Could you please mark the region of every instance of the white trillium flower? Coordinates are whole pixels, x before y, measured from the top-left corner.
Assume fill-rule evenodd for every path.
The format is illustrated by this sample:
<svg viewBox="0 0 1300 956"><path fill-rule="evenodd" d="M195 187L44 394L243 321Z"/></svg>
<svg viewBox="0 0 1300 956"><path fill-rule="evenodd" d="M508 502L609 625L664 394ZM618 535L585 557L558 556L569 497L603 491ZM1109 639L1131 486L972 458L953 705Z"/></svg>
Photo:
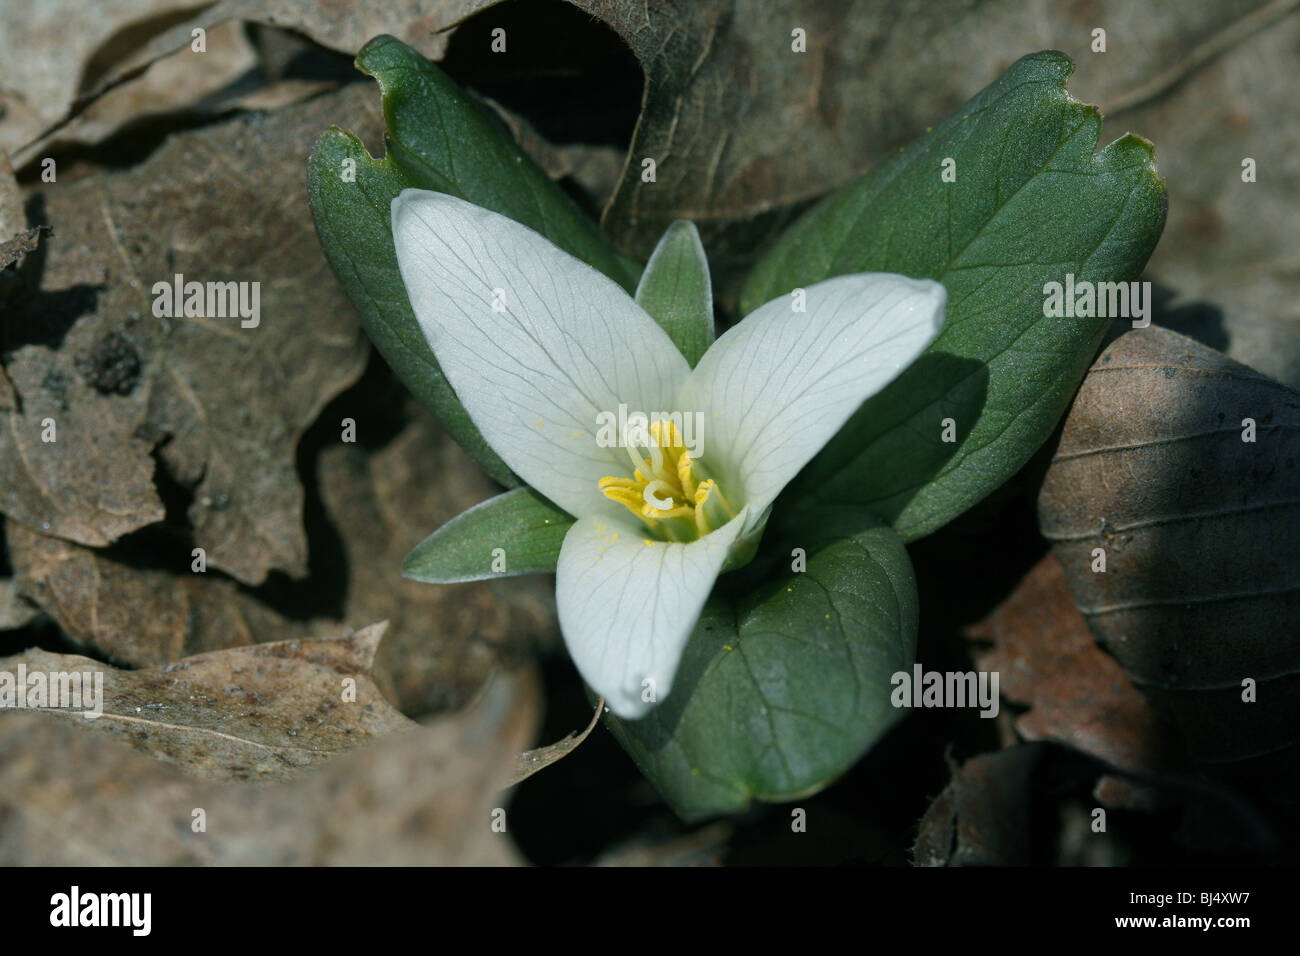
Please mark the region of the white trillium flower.
<svg viewBox="0 0 1300 956"><path fill-rule="evenodd" d="M614 281L513 220L445 194L408 188L391 203L397 261L415 315L450 385L486 441L521 479L577 519L564 539L557 567L557 608L565 643L581 675L621 718L640 718L669 694L687 640L720 572L752 555L775 497L863 403L895 378L933 341L942 326L946 297L942 284L890 274L845 274L804 289L803 312L787 296L765 303L716 340L693 370L663 329ZM650 414L679 412L703 424L699 457L684 446L674 422L656 423L626 448L598 439L599 428L621 405Z"/></svg>

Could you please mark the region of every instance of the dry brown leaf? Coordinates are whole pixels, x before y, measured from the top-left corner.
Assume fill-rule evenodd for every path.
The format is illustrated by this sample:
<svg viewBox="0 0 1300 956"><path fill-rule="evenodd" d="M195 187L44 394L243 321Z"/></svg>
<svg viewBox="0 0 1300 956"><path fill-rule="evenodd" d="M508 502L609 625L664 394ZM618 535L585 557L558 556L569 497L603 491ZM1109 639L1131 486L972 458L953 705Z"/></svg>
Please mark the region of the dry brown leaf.
<svg viewBox="0 0 1300 956"><path fill-rule="evenodd" d="M691 218L706 228L728 219L741 221L706 245L711 251L743 243L743 233L757 233L751 217L812 198L871 169L978 91L990 75L1031 51L1056 48L1072 56L1078 65L1071 92L1103 107L1141 87L1266 0L1246 4L1206 0L1163 10L1113 0L1063 5L1042 0L999 0L976 4L960 0L882 0L864 5L805 0L775 6L758 0L678 0L651 5L634 0L575 0L576 4L609 24L628 43L646 73L645 102L621 181L603 221L626 250L646 255L673 218ZM1093 28L1107 29L1107 53L1092 53ZM656 159L655 180L643 180L643 159ZM795 30L803 30L807 52L794 52Z"/></svg>
<svg viewBox="0 0 1300 956"><path fill-rule="evenodd" d="M1291 11L1286 17L1246 37L1163 92L1156 100L1107 118L1103 141L1133 128L1154 141L1169 196L1169 219L1147 268L1149 277L1171 290L1167 324L1292 387L1300 388L1300 219L1295 213L1295 198L1300 192L1300 166L1291 159L1300 153L1300 102L1295 95L1293 78L1300 69L1300 2L1268 3L1264 10ZM1242 163L1248 157L1257 162L1256 182L1242 182Z"/></svg>
<svg viewBox="0 0 1300 956"><path fill-rule="evenodd" d="M13 284L9 279L9 268L37 247L41 233L41 229L26 229L26 218L19 189L7 154L0 149L0 309L13 291ZM0 363L0 413L17 408L18 398L4 366Z"/></svg>
<svg viewBox="0 0 1300 956"><path fill-rule="evenodd" d="M1300 509L1300 395L1210 349L1167 330L1152 328L1127 332L1104 351L1084 381L1068 417L1039 498L1039 522L1059 558L1076 601L1092 629L1136 683L1183 732L1193 757L1212 763L1259 761L1295 768L1300 705ZM1243 679L1257 681L1257 703L1243 702ZM1096 548L1105 551L1105 573L1093 572ZM1244 419L1254 420L1254 442L1243 441Z"/></svg>
<svg viewBox="0 0 1300 956"><path fill-rule="evenodd" d="M119 662L138 667L160 666L190 655L264 641L284 640L308 636L310 625L284 617L222 575L191 573L187 564L174 570L135 565L113 552L102 552L32 531L12 522L7 530L17 586L23 597L48 613L72 641Z"/></svg>
<svg viewBox="0 0 1300 956"><path fill-rule="evenodd" d="M512 786L521 782L541 770L565 757L579 746L590 734L598 722L605 705L604 698L600 697L591 720L585 729L580 732L572 732L558 742L533 749L518 755L508 785Z"/></svg>
<svg viewBox="0 0 1300 956"><path fill-rule="evenodd" d="M84 152L118 137L118 148L139 130L146 136L163 125L191 126L237 112L268 111L298 103L340 86L336 80L324 79L266 77L267 67L249 41L245 22L230 20L207 32L205 53L198 54L187 45L155 60L142 72L96 96L88 97L69 118L16 152L19 166L33 170L46 156ZM299 40L299 49L309 41Z"/></svg>
<svg viewBox="0 0 1300 956"><path fill-rule="evenodd" d="M0 631L16 630L25 626L39 615L41 610L20 595L14 581L8 578L0 578Z"/></svg>
<svg viewBox="0 0 1300 956"><path fill-rule="evenodd" d="M1154 772L1176 763L1180 745L1143 695L1135 688L1115 659L1101 650L1074 604L1059 561L1049 553L1031 570L1011 594L988 617L965 630L968 639L991 642L992 647L975 658L980 670L999 673L1000 692L1007 700L1030 708L1014 720L1020 737L1030 741L1054 741L1087 753L1110 765L1131 771ZM1099 789L1109 804L1144 804L1146 797L1116 778L1106 778Z"/></svg>
<svg viewBox="0 0 1300 956"><path fill-rule="evenodd" d="M21 192L16 181L12 164L8 155L4 150L0 150L0 241L6 241L16 234L24 230L26 226L26 219ZM6 266L10 263L0 259L0 269Z"/></svg>
<svg viewBox="0 0 1300 956"><path fill-rule="evenodd" d="M303 149L341 111L366 114L364 90L351 89L300 106L175 135L142 166L42 188L38 195L55 233L22 268L32 287L14 299L0 337L8 372L23 406L0 429L0 508L16 522L79 543L99 547L164 516L153 478L155 452L172 479L195 494L188 516L209 565L254 585L278 568L298 577L307 572L301 496L294 457L299 438L326 402L360 375L366 351L358 324L321 253L306 205ZM260 282L260 325L243 329L240 318L155 318L152 288L177 274L198 282ZM42 442L42 421L57 422L57 442Z"/></svg>
<svg viewBox="0 0 1300 956"><path fill-rule="evenodd" d="M309 0L236 0L206 5L164 0L122 0L88 17L80 0L44 0L35 7L7 5L0 11L0 146L12 152L23 166L68 143L92 144L147 116L184 111L205 115L231 106L257 108L239 100L238 79L256 65L254 54L245 37L243 23L253 21L302 33L332 49L354 54L372 36L389 31L437 56L446 45L446 35L438 32L483 4L467 0L405 0L404 10L391 3L381 9L360 0L322 4ZM204 29L205 52L192 50L193 30ZM302 94L280 91L280 102ZM222 103L227 94L236 100Z"/></svg>
<svg viewBox="0 0 1300 956"><path fill-rule="evenodd" d="M26 254L36 250L42 232L40 228L27 229L22 197L7 153L0 149L0 309L15 289L10 274L10 266L20 262ZM18 398L4 366L0 363L0 413L17 408Z"/></svg>
<svg viewBox="0 0 1300 956"><path fill-rule="evenodd" d="M401 559L432 529L494 492L492 486L462 450L411 400L404 403L409 422L385 443L374 436L389 432L403 400L394 390L371 393L364 389L351 391L338 404L355 422L362 443L326 444L314 467L327 522L312 578L284 589L248 590L218 573L193 574L185 547L163 550L157 541L126 542L105 550L91 549L9 524L10 556L21 593L52 616L71 640L131 666L157 666L194 654L253 643L342 634L369 621L388 619L394 628L380 648L375 679L408 714L434 713L463 707L496 667L517 663L535 641L555 636L552 587L543 577L442 587L409 581L400 576Z"/></svg>
<svg viewBox="0 0 1300 956"><path fill-rule="evenodd" d="M113 3L97 5L92 14L81 0L43 0L39 3L0 5L0 148L13 152L65 115L81 91L81 85L111 58L175 20L167 17L192 5L176 0L117 0Z"/></svg>
<svg viewBox="0 0 1300 956"><path fill-rule="evenodd" d="M195 775L223 779L267 781L287 779L303 769L416 725L393 708L370 677L375 651L388 625L384 621L343 638L278 642L200 654L163 667L130 671L118 670L81 656L54 654L36 648L0 661L0 672L55 673L102 674L102 715L91 719L80 710L52 708L38 713L74 722L88 731L121 737L139 751Z"/></svg>
<svg viewBox="0 0 1300 956"><path fill-rule="evenodd" d="M45 230L38 228L27 229L11 234L12 238L0 242L0 270L6 269L12 265L21 262L23 257L37 248L41 236ZM7 408L12 407L7 404L0 407Z"/></svg>
<svg viewBox="0 0 1300 956"><path fill-rule="evenodd" d="M93 100L144 71L161 58L189 49L194 29L212 31L231 21L256 23L301 34L328 48L355 55L367 41L380 34L392 34L433 59L442 55L448 41L450 28L462 19L501 0L401 0L378 6L369 0L335 0L324 5L316 0L221 0L180 23L172 22L99 72L94 83L82 92L82 100Z"/></svg>
<svg viewBox="0 0 1300 956"><path fill-rule="evenodd" d="M471 710L393 735L285 781L258 787L230 781L198 780L84 729L77 722L14 714L0 720L0 865L506 865L522 862L508 832L493 831L494 810L505 810L499 791L513 757L535 735L539 702L535 682L520 675L494 681ZM205 832L194 832L201 809Z"/></svg>
<svg viewBox="0 0 1300 956"><path fill-rule="evenodd" d="M6 375L14 395L0 421L0 508L11 520L89 545L101 546L164 517L164 508L155 490L150 445L137 431L142 413L112 389L106 395L76 373L73 355L51 351L44 345L25 345L6 360ZM33 322L58 322L58 306L18 296L11 301L7 320L27 314ZM95 298L105 275L51 297L76 308ZM118 350L121 361L139 360L137 351L129 344ZM15 325L0 326L0 345L7 346ZM57 241L49 238L40 251L47 254Z"/></svg>
<svg viewBox="0 0 1300 956"><path fill-rule="evenodd" d="M318 481L326 512L343 540L348 576L343 600L347 622L386 618L394 623L394 635L382 645L376 667L378 678L405 711L416 715L461 708L496 667L516 665L538 639L554 638L553 583L542 577L441 586L401 578L401 562L415 545L451 518L496 492L491 483L456 444L414 401L396 396L388 405L358 395L355 407L346 397L340 404L355 421L361 437L390 428L395 408L405 407L409 423L382 447L367 449L356 443L325 447L319 459Z"/></svg>
<svg viewBox="0 0 1300 956"><path fill-rule="evenodd" d="M187 114L186 119L192 123L196 117L210 117L221 111L225 94L238 88L238 80L256 68L256 56L241 24L231 22L209 32L205 38L206 52L197 54L187 46L170 56L161 58L139 76L91 101L48 135L28 138L14 154L20 167L71 147L95 146L128 126L138 127L165 116ZM47 56L61 56L50 51Z"/></svg>

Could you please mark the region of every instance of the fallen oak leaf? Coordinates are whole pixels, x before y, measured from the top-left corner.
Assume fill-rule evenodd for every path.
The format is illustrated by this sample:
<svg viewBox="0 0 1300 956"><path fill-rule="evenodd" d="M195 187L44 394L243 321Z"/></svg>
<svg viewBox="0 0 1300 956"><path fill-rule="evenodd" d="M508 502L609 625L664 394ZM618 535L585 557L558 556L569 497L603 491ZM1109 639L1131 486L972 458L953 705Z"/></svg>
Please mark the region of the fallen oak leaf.
<svg viewBox="0 0 1300 956"><path fill-rule="evenodd" d="M13 145L15 164L21 169L39 169L43 158L90 150L125 132L166 125L176 127L197 125L235 107L234 98L248 86L249 76L259 69L259 61L241 23L229 22L207 32L205 53L198 57L190 45L152 63L149 69L100 96L78 96L70 113L48 118L63 120L29 132L29 137L17 141L13 128L0 133L0 141ZM47 58L25 51L24 64L36 64ZM50 58L62 65L67 62L62 55ZM196 68L196 60L201 60L202 68ZM59 54L66 49L61 42ZM105 46L119 47L111 42Z"/></svg>
<svg viewBox="0 0 1300 956"><path fill-rule="evenodd" d="M985 83L992 63L1004 68L1029 50L1060 49L1077 62L1076 91L1103 107L1158 75L1242 14L1241 4L1209 0L1172 13L1112 0L1097 0L1061 10L1059 16L1025 17L1024 4L1002 0L974 4L961 0L909 0L852 4L805 0L774 5L755 0L670 0L652 5L637 0L571 0L617 32L638 59L646 76L641 112L619 183L601 221L620 250L647 256L671 220L688 217L700 227L712 263L718 250L734 246L737 254L764 238L754 218L812 199L880 165L900 147L926 133L927 117L945 117ZM1117 55L1095 56L1092 28L1104 24Z"/></svg>
<svg viewBox="0 0 1300 956"><path fill-rule="evenodd" d="M18 186L10 157L4 150L0 148L0 240L6 240L26 227L26 218L21 191ZM8 262L0 262L0 268L7 266Z"/></svg>
<svg viewBox="0 0 1300 956"><path fill-rule="evenodd" d="M48 707L37 712L54 719L71 720L87 730L119 736L141 752L198 776L258 781L286 779L310 766L388 735L417 726L387 703L369 675L374 655L388 624L383 621L340 639L300 640L254 645L196 655L167 666L135 671L117 670L83 657L34 649L0 661L0 673L8 673L83 674L83 705L88 681L102 682L102 715L92 718L72 707Z"/></svg>
<svg viewBox="0 0 1300 956"><path fill-rule="evenodd" d="M118 398L102 395L75 373L73 357L52 352L43 346L26 346L6 356L7 410L0 418L0 510L14 522L90 546L104 546L122 536L164 518L165 510L154 485L154 463L149 454L150 443L138 434L135 416L123 411ZM22 309L21 297L9 302L6 320ZM7 329L0 328L1 347Z"/></svg>
<svg viewBox="0 0 1300 956"><path fill-rule="evenodd" d="M600 697L590 722L583 731L571 733L558 742L533 749L516 756L512 772L506 787L514 786L546 767L555 763L576 749L590 734L598 722L605 706L604 698Z"/></svg>
<svg viewBox="0 0 1300 956"><path fill-rule="evenodd" d="M9 271L9 267L21 262L25 255L35 250L44 231L42 227L26 228L27 221L21 195L8 154L0 149L0 309L13 292L16 283L12 281L15 276ZM3 364L0 364L0 411L16 410L19 406L19 400Z"/></svg>
<svg viewBox="0 0 1300 956"><path fill-rule="evenodd" d="M253 786L230 780L195 779L174 767L148 758L117 741L86 733L74 722L16 713L0 720L0 865L509 865L523 862L509 834L492 827L504 811L499 791L513 757L535 734L539 703L535 680L524 672L495 679L470 709L391 735L288 780Z"/></svg>

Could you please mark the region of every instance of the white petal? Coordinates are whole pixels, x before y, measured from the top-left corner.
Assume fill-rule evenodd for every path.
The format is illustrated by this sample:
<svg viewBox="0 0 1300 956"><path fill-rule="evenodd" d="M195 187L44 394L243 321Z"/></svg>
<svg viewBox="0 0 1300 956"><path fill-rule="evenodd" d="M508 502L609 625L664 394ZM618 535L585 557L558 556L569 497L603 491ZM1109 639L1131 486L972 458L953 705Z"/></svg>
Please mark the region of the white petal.
<svg viewBox="0 0 1300 956"><path fill-rule="evenodd" d="M392 221L398 264L414 313L447 379L488 443L520 478L572 514L615 513L622 508L601 496L596 484L602 476L626 474L629 460L622 449L597 445L598 413L617 414L620 402L634 411L668 410L690 367L663 331L617 283L563 251L537 233L501 215L441 193L407 189L392 202Z"/></svg>
<svg viewBox="0 0 1300 956"><path fill-rule="evenodd" d="M786 296L767 302L718 339L703 357L683 389L678 406L703 412L702 459L729 493L728 482L742 486L738 496L757 516L860 406L906 369L936 337L944 320L946 292L940 283L881 272L835 277L806 288L805 312L793 311L794 298Z"/></svg>
<svg viewBox="0 0 1300 956"><path fill-rule="evenodd" d="M597 517L582 517L566 534L557 565L557 608L562 632L571 656L583 678L620 718L639 719L670 693L683 650L731 546L748 515L743 511L737 518L703 538L685 545L648 540L631 523Z"/></svg>

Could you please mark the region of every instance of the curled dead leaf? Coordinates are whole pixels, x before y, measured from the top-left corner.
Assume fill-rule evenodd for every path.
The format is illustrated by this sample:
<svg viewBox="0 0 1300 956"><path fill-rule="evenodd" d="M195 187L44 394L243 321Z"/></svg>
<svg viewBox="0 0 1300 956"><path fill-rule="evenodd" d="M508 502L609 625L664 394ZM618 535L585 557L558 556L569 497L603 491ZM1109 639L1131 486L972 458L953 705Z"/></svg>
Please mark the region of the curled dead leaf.
<svg viewBox="0 0 1300 956"><path fill-rule="evenodd" d="M1210 764L1237 764L1262 772L1286 767L1296 774L1300 719L1300 491L1300 395L1210 349L1167 330L1153 327L1126 333L1105 350L1082 383L1039 496L1039 518L1088 625L1152 702L1182 730L1194 758Z"/></svg>

